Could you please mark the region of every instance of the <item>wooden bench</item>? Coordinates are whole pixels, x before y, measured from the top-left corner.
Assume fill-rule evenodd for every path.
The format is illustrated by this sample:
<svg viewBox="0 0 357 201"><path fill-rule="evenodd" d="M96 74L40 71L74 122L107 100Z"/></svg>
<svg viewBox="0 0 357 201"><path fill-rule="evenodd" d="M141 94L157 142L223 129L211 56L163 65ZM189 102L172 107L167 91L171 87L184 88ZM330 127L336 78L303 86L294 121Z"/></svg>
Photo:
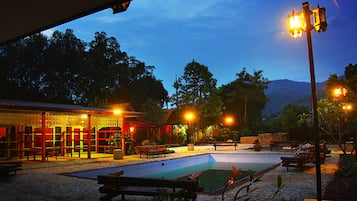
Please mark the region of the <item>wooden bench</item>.
<svg viewBox="0 0 357 201"><path fill-rule="evenodd" d="M294 150L295 147L296 149L299 145L298 141L271 141L270 144L271 151L273 151L273 148L277 147L283 149L284 147L288 147L289 149Z"/></svg>
<svg viewBox="0 0 357 201"><path fill-rule="evenodd" d="M31 149L24 150L24 155L27 156L27 160L29 160L29 157L32 156L33 156L33 160L37 160L36 159L37 154L38 156L42 156L42 149L40 148L29 148Z"/></svg>
<svg viewBox="0 0 357 201"><path fill-rule="evenodd" d="M296 153L296 155L292 157L281 157L283 167L287 167L287 171L289 167L293 167L300 168L302 171L306 166L306 164L311 163L316 163L316 156L314 150L314 146L312 146L304 148L302 152ZM323 163L325 162L325 153L326 152L322 151L320 153L320 162Z"/></svg>
<svg viewBox="0 0 357 201"><path fill-rule="evenodd" d="M24 154L27 158L28 161L30 158L30 156L33 156L33 160L36 160L36 156L42 156L42 148L29 148L31 149L24 150ZM46 160L48 161L48 157L55 156L57 161L57 157L61 155L61 149L59 148L54 148L50 147L52 148L46 148L45 153Z"/></svg>
<svg viewBox="0 0 357 201"><path fill-rule="evenodd" d="M128 177L109 175L105 176L97 176L98 184L105 184L99 188L99 192L106 194L100 197L100 201L110 200L114 197L121 195L123 201L126 195L154 196L161 196L165 195L170 196L175 196L184 200L196 200L197 196L197 192L203 191L199 186L197 180L176 180L154 179L146 178Z"/></svg>
<svg viewBox="0 0 357 201"><path fill-rule="evenodd" d="M140 159L142 155L146 155L147 158L149 158L149 156L160 155L164 155L165 158L166 150L166 145L146 145L142 146L137 146L135 147L136 153L140 155Z"/></svg>
<svg viewBox="0 0 357 201"><path fill-rule="evenodd" d="M227 141L223 142L214 142L213 144L215 151L217 148L217 146L234 146L234 147L236 151L237 146L237 142L235 141Z"/></svg>
<svg viewBox="0 0 357 201"><path fill-rule="evenodd" d="M282 162L282 166L287 168L287 170L288 172L289 168L288 170L289 167L293 167L300 168L302 171L306 166L306 164L313 162L311 161L307 158L296 156L292 157L281 157Z"/></svg>
<svg viewBox="0 0 357 201"><path fill-rule="evenodd" d="M17 174L17 171L22 169L22 164L21 162L7 161L1 161L0 164L0 176L4 176L6 179L7 181L9 176L13 176Z"/></svg>

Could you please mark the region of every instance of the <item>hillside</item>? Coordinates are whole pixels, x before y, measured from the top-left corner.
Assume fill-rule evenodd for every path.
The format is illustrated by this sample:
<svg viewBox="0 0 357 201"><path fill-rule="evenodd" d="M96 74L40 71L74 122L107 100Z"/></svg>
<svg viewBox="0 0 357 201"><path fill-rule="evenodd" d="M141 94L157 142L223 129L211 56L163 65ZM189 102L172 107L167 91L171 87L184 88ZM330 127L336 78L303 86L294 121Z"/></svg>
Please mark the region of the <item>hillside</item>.
<svg viewBox="0 0 357 201"><path fill-rule="evenodd" d="M309 82L298 82L290 80L285 79L283 80L275 80L268 84L268 89L264 91L270 100L263 112L263 114L268 116L276 113L281 112L284 107L289 104L304 105L311 107L311 87ZM321 83L316 83L317 92L325 90L325 82Z"/></svg>

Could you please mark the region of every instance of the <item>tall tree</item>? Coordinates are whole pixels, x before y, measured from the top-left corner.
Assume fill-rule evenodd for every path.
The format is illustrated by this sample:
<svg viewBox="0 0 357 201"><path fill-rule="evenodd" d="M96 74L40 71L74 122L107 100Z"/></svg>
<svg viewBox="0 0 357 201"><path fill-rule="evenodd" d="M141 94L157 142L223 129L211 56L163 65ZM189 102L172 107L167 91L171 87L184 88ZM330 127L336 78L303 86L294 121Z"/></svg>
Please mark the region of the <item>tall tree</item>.
<svg viewBox="0 0 357 201"><path fill-rule="evenodd" d="M190 108L197 111L196 118L198 121L200 129L208 125L217 120L223 108L223 104L219 97L216 93L216 86L217 80L213 78L212 72L209 72L208 67L197 62L194 60L187 64L184 70L184 74L175 81L174 86L177 92L172 96L171 100L178 110L183 110L186 108Z"/></svg>
<svg viewBox="0 0 357 201"><path fill-rule="evenodd" d="M38 101L44 98L41 92L43 85L42 86L44 64L44 57L48 47L47 38L41 34L34 34L34 35L21 39L13 43L5 45L0 47L1 56L0 60L1 68L1 89L2 93L0 93L3 98L20 100L26 97L34 101Z"/></svg>
<svg viewBox="0 0 357 201"><path fill-rule="evenodd" d="M46 68L42 70L45 74L43 82L44 88L43 93L47 101L55 103L84 103L82 91L80 84L82 81L82 74L85 69L82 62L85 55L86 43L76 37L71 29L67 29L64 33L57 31L54 32L50 40L49 47L46 53L46 62L45 64Z"/></svg>
<svg viewBox="0 0 357 201"><path fill-rule="evenodd" d="M145 63L138 60L133 56L129 56L124 52L120 51L120 45L114 37L107 37L106 33L102 32L95 33L94 38L91 42L87 43L79 39L74 35L73 30L68 29L64 33L57 31L49 38L41 34L35 34L15 42L0 46L0 90L1 98L17 100L40 101L59 103L70 103L95 106L103 106L111 103L124 102L129 102L138 107L147 100L151 99L160 103L161 107L167 100L167 92L164 88L161 81L156 79L153 74L154 66L146 66ZM145 91L141 88L145 85Z"/></svg>
<svg viewBox="0 0 357 201"><path fill-rule="evenodd" d="M268 97L265 95L264 90L266 89L269 82L266 78L264 78L261 71L254 71L253 76L246 71L245 67L241 72L236 74L237 75L237 79L231 82L226 85L222 85L220 89L220 96L224 103L225 108L225 112L234 114L237 119L237 123L236 124L243 135L252 134L252 132L258 132L258 128L262 125L260 125L262 117L261 113L265 106L268 101Z"/></svg>
<svg viewBox="0 0 357 201"><path fill-rule="evenodd" d="M357 112L356 108L357 100L357 64L354 65L350 64L345 67L344 76L339 77L335 74L330 75L329 79L326 82L326 90L328 95L326 99L319 100L319 106L318 110L321 123L329 132L334 133L338 132L347 133L355 133L357 130L356 121L357 123ZM337 88L344 88L343 92L339 97L335 96L334 91ZM340 135L340 141L344 136ZM345 107L347 106L352 106L352 108Z"/></svg>

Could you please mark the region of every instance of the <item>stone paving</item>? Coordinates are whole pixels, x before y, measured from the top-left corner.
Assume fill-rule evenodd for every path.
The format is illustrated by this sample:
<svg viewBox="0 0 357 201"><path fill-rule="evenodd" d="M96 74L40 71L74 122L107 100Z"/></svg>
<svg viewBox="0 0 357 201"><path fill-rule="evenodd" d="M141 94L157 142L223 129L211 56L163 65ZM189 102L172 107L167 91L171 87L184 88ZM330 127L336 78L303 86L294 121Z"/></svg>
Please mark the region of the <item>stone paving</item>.
<svg viewBox="0 0 357 201"><path fill-rule="evenodd" d="M23 160L23 170L19 171L16 176L10 177L9 181L0 180L0 201L29 201L33 200L50 201L73 201L75 200L98 201L101 195L98 190L100 186L95 180L64 176L65 173L118 166L127 164L140 163L156 160L162 160L162 157L156 157L148 159L140 159L138 155L124 156L124 160L113 160L112 155L98 154L92 154L93 159L89 159L72 157L57 157L59 158L51 157L48 162L32 161ZM251 200L259 201L268 200L276 189L275 184L277 176L281 175L286 186L279 193L275 200L279 200L284 197L286 200L295 199L299 201L305 198L316 198L316 176L314 167L309 168L302 172L297 169L292 168L287 171L285 167L280 166L263 174L262 181L256 184L257 190L251 194ZM195 146L195 151L187 151L187 147L172 148L176 153L166 155L165 159L175 158L206 153L226 153L265 154L284 153L291 154L291 151L271 151L268 147L259 152L255 152L249 148L253 145L239 144L238 150L234 150L234 147L219 147L215 152L213 146ZM328 157L325 163L321 165L322 190L333 178L333 174L337 169L338 152L333 151L331 157ZM221 195L209 195L200 193L198 197L197 201L222 200ZM233 200L234 195L239 187L239 186L225 193L225 201ZM127 201L153 200L149 197L131 196L127 196ZM119 196L112 200L121 200ZM85 158L85 153L80 156Z"/></svg>

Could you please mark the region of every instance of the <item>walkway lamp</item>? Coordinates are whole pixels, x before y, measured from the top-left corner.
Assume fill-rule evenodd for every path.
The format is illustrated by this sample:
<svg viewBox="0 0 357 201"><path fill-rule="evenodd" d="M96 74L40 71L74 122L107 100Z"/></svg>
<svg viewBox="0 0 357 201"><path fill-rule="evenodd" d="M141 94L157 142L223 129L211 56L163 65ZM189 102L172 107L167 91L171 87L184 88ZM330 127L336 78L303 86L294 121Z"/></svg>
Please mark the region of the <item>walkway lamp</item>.
<svg viewBox="0 0 357 201"><path fill-rule="evenodd" d="M195 117L195 115L192 111L188 111L184 114L186 115L184 116L188 123L188 126L187 131L188 129L187 136L187 142L190 143L192 142L190 142L191 138L191 133L189 132L191 129L191 123Z"/></svg>
<svg viewBox="0 0 357 201"><path fill-rule="evenodd" d="M305 32L307 37L308 54L309 60L310 70L311 88L312 104L313 126L313 130L315 149L316 171L317 200L321 201L321 174L320 145L318 121L317 110L317 95L315 77L314 63L312 46L311 32L314 28L316 32L322 32L326 31L327 25L326 16L325 12L326 12L325 8L318 8L310 10L308 1L302 4L302 13L297 13L293 11L288 17L289 21L289 29L292 37L297 38L302 36L303 32ZM311 16L313 16L313 25L311 22Z"/></svg>

